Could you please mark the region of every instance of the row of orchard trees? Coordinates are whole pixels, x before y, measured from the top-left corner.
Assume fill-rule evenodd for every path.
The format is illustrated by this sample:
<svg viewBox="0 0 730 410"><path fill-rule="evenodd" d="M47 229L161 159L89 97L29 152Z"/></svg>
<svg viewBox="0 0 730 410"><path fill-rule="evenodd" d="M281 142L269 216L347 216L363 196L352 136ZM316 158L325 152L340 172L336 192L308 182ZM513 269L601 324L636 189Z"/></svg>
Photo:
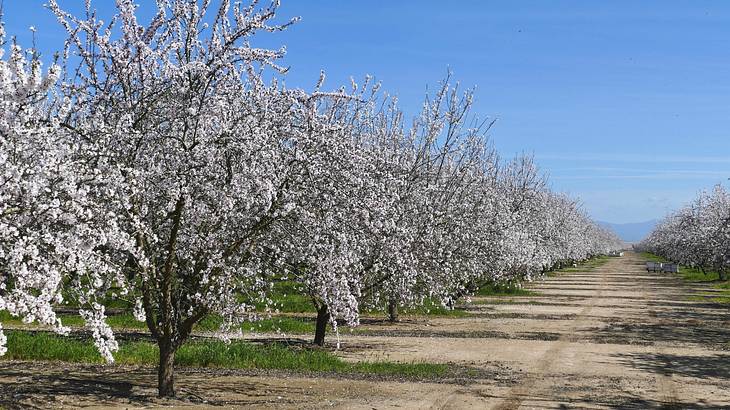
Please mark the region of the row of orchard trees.
<svg viewBox="0 0 730 410"><path fill-rule="evenodd" d="M711 191L702 193L690 204L666 217L643 242L639 244L639 248L656 254L673 261L705 271L717 271L721 279L725 280L730 269L730 194L722 185L718 185Z"/></svg>
<svg viewBox="0 0 730 410"><path fill-rule="evenodd" d="M502 162L484 137L490 125L470 116L473 95L445 82L425 100L420 114L408 126L396 104L371 81L323 92L324 74L311 92L288 88L274 80L285 71L277 62L285 51L254 48L250 43L255 34L283 30L295 21L274 24L278 3L242 5L226 1L158 0L156 17L142 25L132 0L117 0L117 15L105 22L99 19L89 3L80 15L70 14L52 0L48 6L69 35L56 64L43 71L39 57L6 43L0 65L0 310L68 332L53 310L61 303L78 307L102 355L110 362L118 345L106 320L105 305L114 300L128 301L138 319L145 322L160 348L159 394L172 396L174 355L200 319L213 314L223 317L222 334L229 334L257 315L254 305L268 302L275 281L296 281L319 311L315 343L323 344L327 323L356 326L363 306L397 312L397 307L420 304L427 298L449 304L486 281L529 278L553 266L603 253L621 246L616 237L596 226L569 197L551 192L529 157Z"/></svg>

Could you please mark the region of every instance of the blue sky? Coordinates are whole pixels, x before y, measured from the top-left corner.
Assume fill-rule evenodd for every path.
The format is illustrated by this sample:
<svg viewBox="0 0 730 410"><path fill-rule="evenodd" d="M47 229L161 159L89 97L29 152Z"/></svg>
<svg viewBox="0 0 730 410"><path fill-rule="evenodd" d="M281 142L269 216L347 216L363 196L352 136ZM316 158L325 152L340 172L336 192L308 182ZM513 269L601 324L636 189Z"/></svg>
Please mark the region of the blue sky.
<svg viewBox="0 0 730 410"><path fill-rule="evenodd" d="M541 167L550 174L553 188L579 197L594 218L612 222L633 222L656 218L692 199L702 189L707 189L730 178L730 1L476 1L387 1L283 0L280 17L301 16L303 20L286 32L258 38L258 46L288 45L286 64L292 68L285 80L289 86L312 88L321 69L327 70L327 85L333 88L370 73L383 82L384 88L397 95L406 110L416 111L428 85L436 84L450 68L463 86L476 86L476 111L480 116L499 118L490 136L504 157L523 152L534 154ZM42 0L5 0L5 19L8 33L17 34L23 45L30 45L29 25L36 26L38 48L47 53L62 46L63 34ZM112 11L112 0L95 0L103 15ZM62 6L78 7L82 0L58 0Z"/></svg>

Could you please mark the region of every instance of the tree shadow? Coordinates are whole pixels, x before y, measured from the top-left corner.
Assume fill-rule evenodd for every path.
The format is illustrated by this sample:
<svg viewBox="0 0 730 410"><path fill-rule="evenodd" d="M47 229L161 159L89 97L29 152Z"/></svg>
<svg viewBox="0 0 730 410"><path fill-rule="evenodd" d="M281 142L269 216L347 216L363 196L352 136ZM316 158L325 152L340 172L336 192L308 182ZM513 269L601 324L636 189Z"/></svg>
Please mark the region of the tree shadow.
<svg viewBox="0 0 730 410"><path fill-rule="evenodd" d="M43 365L38 363L14 362L0 364L0 408L11 410L20 409L48 409L62 406L78 408L91 407L174 407L192 404L202 404L213 407L283 405L296 405L289 397L291 388L274 384L265 384L241 377L255 377L260 374L244 370L222 369L195 369L183 368L178 371L176 378L177 397L173 399L161 399L156 396L156 375L153 368L107 368L79 365L64 366L56 363ZM298 388L299 395L306 395L307 391ZM235 380L219 376L236 376Z"/></svg>
<svg viewBox="0 0 730 410"><path fill-rule="evenodd" d="M614 409L645 410L682 410L686 409L701 410L713 410L730 409L730 406L718 406L715 404L708 403L704 400L699 402L689 403L682 402L674 403L656 400L652 400L636 397L632 397L616 403L605 404L610 408Z"/></svg>
<svg viewBox="0 0 730 410"><path fill-rule="evenodd" d="M600 343L644 345L651 345L658 342L667 343L697 344L719 349L725 349L726 341L730 339L730 329L711 326L689 325L677 322L671 323L616 322L603 327L594 327L578 331L578 338Z"/></svg>
<svg viewBox="0 0 730 410"><path fill-rule="evenodd" d="M246 343L265 345L269 346L272 345L280 345L288 347L309 348L313 348L317 346L313 344L313 340L309 338L295 337L258 337L254 339L246 339Z"/></svg>
<svg viewBox="0 0 730 410"><path fill-rule="evenodd" d="M637 369L663 375L675 375L698 378L705 380L712 378L722 381L730 381L730 369L727 365L730 361L730 354L718 353L706 356L693 356L650 352L648 353L622 353L611 355L617 358L622 364Z"/></svg>
<svg viewBox="0 0 730 410"><path fill-rule="evenodd" d="M62 397L88 397L103 403L117 403L121 400L131 405L144 405L149 403L150 397L133 392L135 384L130 381L134 376L133 371L115 370L114 374L73 374L69 371L57 370L45 372L34 365L29 365L30 368L19 368L19 363L1 363L0 368L0 407L6 409L49 408L49 404Z"/></svg>

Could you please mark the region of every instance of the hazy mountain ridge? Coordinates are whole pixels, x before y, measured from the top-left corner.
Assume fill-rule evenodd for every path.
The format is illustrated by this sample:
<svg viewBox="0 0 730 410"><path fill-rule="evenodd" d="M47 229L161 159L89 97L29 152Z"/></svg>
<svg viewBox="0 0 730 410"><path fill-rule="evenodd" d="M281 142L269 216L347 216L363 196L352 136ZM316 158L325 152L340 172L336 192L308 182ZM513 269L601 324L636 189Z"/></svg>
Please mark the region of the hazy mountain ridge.
<svg viewBox="0 0 730 410"><path fill-rule="evenodd" d="M597 221L598 224L612 230L623 240L627 242L638 242L645 238L654 228L659 221L655 219L647 221L632 223L614 223L602 221Z"/></svg>

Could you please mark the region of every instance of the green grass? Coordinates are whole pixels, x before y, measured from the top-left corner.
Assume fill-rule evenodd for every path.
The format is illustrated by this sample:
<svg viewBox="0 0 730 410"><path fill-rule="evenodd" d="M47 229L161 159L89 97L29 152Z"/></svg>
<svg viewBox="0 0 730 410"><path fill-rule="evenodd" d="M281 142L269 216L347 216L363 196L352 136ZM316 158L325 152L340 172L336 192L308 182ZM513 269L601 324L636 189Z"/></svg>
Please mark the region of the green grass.
<svg viewBox="0 0 730 410"><path fill-rule="evenodd" d="M730 281L726 281L718 284L713 285L713 288L717 289L720 291L706 292L702 293L699 295L695 295L688 298L690 300L706 302L708 301L720 304L730 304Z"/></svg>
<svg viewBox="0 0 730 410"><path fill-rule="evenodd" d="M316 313L315 308L310 298L302 294L301 285L293 281L280 281L275 283L272 291L271 302L268 307L281 313ZM241 327L243 331L266 333L280 332L290 334L313 334L315 330L315 322L313 317L295 317L279 316L243 323ZM467 317L469 313L460 309L450 309L427 298L421 306L401 308L399 314L403 316L429 316L452 317ZM134 330L143 332L147 331L146 323L137 321L130 312L110 315L106 318L108 323L114 330ZM221 317L214 315L209 315L195 325L194 331L201 332L217 331L223 321ZM64 313L58 315L64 325L79 328L85 326L82 317L77 314ZM24 325L21 320L10 315L5 311L0 311L0 323L18 326ZM363 310L363 315L370 315L378 317L385 317L382 309ZM258 302L254 304L259 312L264 312L268 305L262 302ZM120 309L127 307L123 303L113 305Z"/></svg>
<svg viewBox="0 0 730 410"><path fill-rule="evenodd" d="M316 313L316 310L309 296L303 295L301 285L293 281L280 281L275 284L270 298L272 302L269 306L270 309L283 313ZM434 301L426 299L422 305L418 306L400 308L399 315L428 316L464 317L469 313L456 309L449 309ZM387 309L383 308L364 309L361 313L372 315L380 315ZM255 305L259 311L264 311L267 305L259 301Z"/></svg>
<svg viewBox="0 0 730 410"><path fill-rule="evenodd" d="M245 332L270 333L279 333L302 335L309 335L315 333L315 317L301 317L271 316L273 317L252 321L243 322L241 329ZM398 313L403 316L425 316L464 317L469 316L468 312L462 309L449 309L439 304L428 301L423 305L418 307L403 309ZM124 330L133 330L147 333L146 323L137 321L132 314L124 313L107 317L108 322L115 331ZM222 318L212 315L206 317L194 326L194 331L201 332L211 332L218 331L222 322ZM79 315L61 314L60 317L64 325L76 328L83 328L84 324L83 320ZM22 321L4 311L0 311L0 322L6 325L23 326ZM381 311L363 312L376 317L386 318ZM333 330L328 324L328 332ZM37 327L31 323L30 328Z"/></svg>
<svg viewBox="0 0 730 410"><path fill-rule="evenodd" d="M428 363L368 362L348 363L328 351L317 349L292 348L282 344L258 344L242 341L233 341L228 344L218 340L208 339L197 339L184 344L177 352L175 358L176 365L186 367L209 367L243 369L273 369L309 372L324 372L390 375L425 378L441 377L451 372L451 366L444 364ZM8 351L2 360L30 360L87 363L103 363L102 359L91 341L73 337L65 337L43 332L34 333L10 330L7 334L8 340ZM116 363L155 366L159 358L159 352L155 343L142 341L121 341L120 350L114 354Z"/></svg>
<svg viewBox="0 0 730 410"><path fill-rule="evenodd" d="M503 297L516 296L538 296L542 293L523 288L520 284L514 283L490 283L480 287L475 296ZM584 272L592 270L608 262L612 258L607 256L597 256L582 262L578 263L576 267L568 267L553 271L547 273L547 276L556 276L562 273L580 272Z"/></svg>
<svg viewBox="0 0 730 410"><path fill-rule="evenodd" d="M707 271L703 272L699 269L681 265L678 274L683 280L690 282L717 282L722 280L717 272L711 271ZM654 254L646 252L643 252L639 254L644 260L655 262L667 262L666 259ZM721 289L730 289L730 282L725 282L717 286L726 286L724 287L717 287Z"/></svg>
<svg viewBox="0 0 730 410"><path fill-rule="evenodd" d="M411 316L431 316L454 317L464 317L469 316L469 313L461 309L450 309L435 301L428 299L426 299L422 305L408 308L401 308L399 312L400 315Z"/></svg>
<svg viewBox="0 0 730 410"><path fill-rule="evenodd" d="M527 305L534 304L538 304L543 303L535 300L523 299L516 299L494 298L489 299L480 299L472 300L471 303L473 305L488 305L511 304L518 304L522 305L527 304Z"/></svg>
<svg viewBox="0 0 730 410"><path fill-rule="evenodd" d="M102 363L102 358L92 343L83 341L70 337L64 338L48 333L40 333L34 334L26 332L10 331L6 331L8 349L5 355L1 359L33 360Z"/></svg>
<svg viewBox="0 0 730 410"><path fill-rule="evenodd" d="M712 302L720 304L730 304L730 291L725 291L721 292L709 292L691 296L688 297L687 300L703 302Z"/></svg>
<svg viewBox="0 0 730 410"><path fill-rule="evenodd" d="M647 261L654 262L666 262L667 260L657 255L647 252L642 252L638 255Z"/></svg>
<svg viewBox="0 0 730 410"><path fill-rule="evenodd" d="M313 319L306 318L282 317L275 316L271 318L242 323L242 330L247 331L266 333L279 331L285 333L299 334L314 333L315 328L315 324ZM222 320L219 316L208 316L202 320L196 325L195 330L200 331L215 331L219 330Z"/></svg>
<svg viewBox="0 0 730 410"><path fill-rule="evenodd" d="M571 266L553 271L548 273L548 276L554 276L561 273L566 273L583 272L590 271L608 262L612 258L607 256L598 256L589 259L585 261L579 262L576 267Z"/></svg>
<svg viewBox="0 0 730 410"><path fill-rule="evenodd" d="M716 285L714 287L718 289L725 289L730 290L730 281L726 281Z"/></svg>
<svg viewBox="0 0 730 410"><path fill-rule="evenodd" d="M310 298L304 295L298 294L287 294L285 295L276 295L272 297L273 303L270 307L272 310L287 313L312 313L316 312L314 305Z"/></svg>
<svg viewBox="0 0 730 410"><path fill-rule="evenodd" d="M110 326L115 329L146 329L146 323L137 321L131 313L127 314L112 315L108 316L107 321ZM83 318L77 314L59 314L58 316L62 321L65 326L78 327L83 327L84 323ZM22 321L19 319L10 315L7 311L0 311L0 322L8 324L21 325Z"/></svg>
<svg viewBox="0 0 730 410"><path fill-rule="evenodd" d="M246 322L242 325L242 330L247 331L266 333L273 332L279 332L294 334L306 334L313 333L315 329L314 320L306 318L284 317L279 317L275 316L270 318L256 321ZM145 323L136 320L132 314L124 314L112 315L107 318L108 323L114 330L135 330L146 331L147 327ZM215 331L219 330L222 320L219 316L208 316L195 325L195 331ZM74 327L84 327L83 319L79 315L61 314L60 317L64 325ZM13 317L5 311L0 311L0 323L15 325L23 325L20 319Z"/></svg>
<svg viewBox="0 0 730 410"><path fill-rule="evenodd" d="M686 281L691 282L715 282L720 281L719 274L716 272L707 272L703 273L701 270L684 266L680 266L678 275Z"/></svg>
<svg viewBox="0 0 730 410"><path fill-rule="evenodd" d="M514 283L494 283L482 286L476 293L475 296L534 296L539 295L539 292L532 291L524 288Z"/></svg>
<svg viewBox="0 0 730 410"><path fill-rule="evenodd" d="M724 281L720 278L718 273L713 271L707 271L703 272L699 269L685 266L680 266L677 275L687 282L700 283L705 283L720 282L713 285L713 288L721 290L720 292L708 292L688 297L687 300L706 302L708 301L721 304L730 304L730 281ZM643 251L640 256L648 261L659 262L666 262L667 260L657 255Z"/></svg>
<svg viewBox="0 0 730 410"><path fill-rule="evenodd" d="M317 313L310 298L302 294L301 285L293 281L279 281L274 284L268 308L283 314L290 313ZM266 333L280 332L291 334L313 334L315 330L314 314L312 317L297 317L275 316L265 319L243 323L241 327L243 331ZM401 308L399 314L405 316L427 316L464 317L470 315L466 311L458 309L449 309L428 299L420 306ZM147 328L146 323L137 321L131 313L110 314L107 318L107 323L115 330L136 330L146 332ZM215 315L209 315L195 325L194 332L218 331L223 319ZM85 326L81 315L64 313L58 315L64 325L77 328ZM24 325L21 320L12 316L5 311L0 310L0 323L18 326ZM383 309L363 310L363 315L383 316ZM259 301L255 303L247 301L254 304L258 312L262 313L266 311L267 304ZM130 309L126 302L113 302L111 307L119 309Z"/></svg>
<svg viewBox="0 0 730 410"><path fill-rule="evenodd" d="M254 304L259 311L264 311L268 308L282 313L314 313L316 310L311 298L303 294L303 289L301 284L293 281L280 281L275 283L270 295L271 302L268 306L264 303L259 301Z"/></svg>

